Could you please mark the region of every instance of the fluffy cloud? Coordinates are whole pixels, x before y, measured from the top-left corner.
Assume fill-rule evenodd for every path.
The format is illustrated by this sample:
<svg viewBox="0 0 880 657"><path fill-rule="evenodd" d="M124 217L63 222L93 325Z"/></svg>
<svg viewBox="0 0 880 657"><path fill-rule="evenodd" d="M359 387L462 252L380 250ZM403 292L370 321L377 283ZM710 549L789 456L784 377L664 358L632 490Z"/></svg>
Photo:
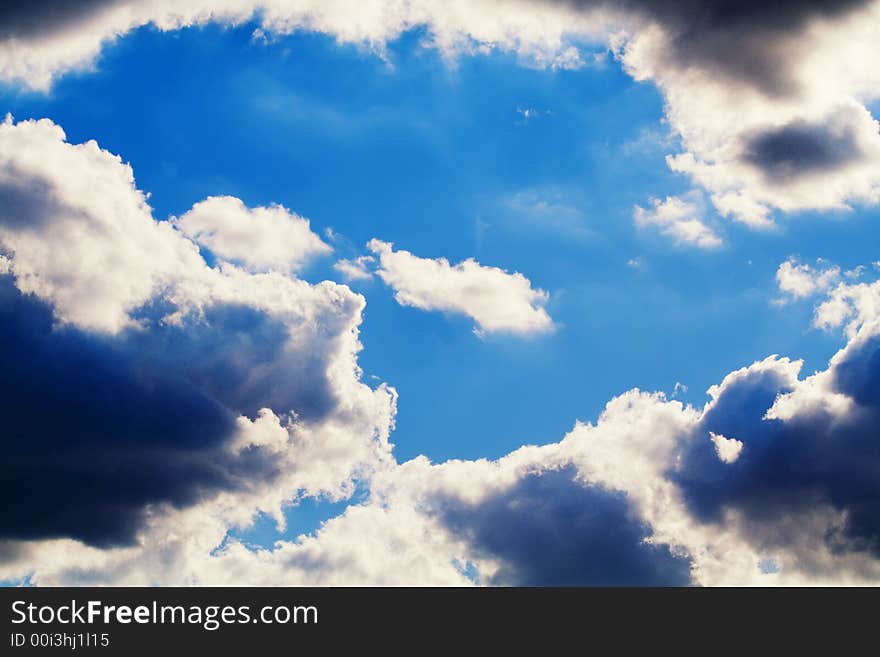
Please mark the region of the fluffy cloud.
<svg viewBox="0 0 880 657"><path fill-rule="evenodd" d="M710 438L715 448L718 458L725 463L732 463L736 461L742 451L743 445L741 441L723 436L710 431Z"/></svg>
<svg viewBox="0 0 880 657"><path fill-rule="evenodd" d="M332 249L310 230L310 222L279 205L249 209L238 198L223 196L209 198L194 205L192 209L174 221L176 227L193 241L209 249L214 256L227 262L242 265L253 271L296 271L314 257L330 253Z"/></svg>
<svg viewBox="0 0 880 657"><path fill-rule="evenodd" d="M370 269L375 260L372 256L367 255L363 255L352 259L343 259L334 263L334 269L338 271L347 281L366 280L371 279L373 275Z"/></svg>
<svg viewBox="0 0 880 657"><path fill-rule="evenodd" d="M659 228L662 233L670 237L679 245L687 245L703 248L714 248L721 245L722 241L701 219L702 209L698 203L691 200L686 200L679 197L668 197L664 200L653 199L651 209L646 209L638 205L634 212L635 223L639 226L654 226Z"/></svg>
<svg viewBox="0 0 880 657"><path fill-rule="evenodd" d="M808 264L799 264L796 259L791 258L780 264L776 274L776 280L780 291L796 298L809 297L821 292L826 291L831 287L839 282L841 276L839 267L831 266L824 268L815 268Z"/></svg>
<svg viewBox="0 0 880 657"><path fill-rule="evenodd" d="M380 0L366 0L354 6L345 0L292 2L288 0L156 0L147 4L136 0L91 0L72 11L63 0L43 0L36 2L7 3L0 17L0 77L6 80L18 80L36 89L47 89L57 77L67 71L91 68L103 47L136 28L150 24L161 30L173 30L214 21L233 25L255 20L263 34L288 34L298 31L312 31L330 35L340 42L364 44L381 53L386 43L417 26L430 26L427 40L447 57L493 47L518 52L523 59L535 65L559 68L576 68L584 64L578 50L562 36L576 25L578 33L591 33L595 28L573 9L564 7L552 8L519 0L499 0L488 2L418 0L390 3Z"/></svg>
<svg viewBox="0 0 880 657"><path fill-rule="evenodd" d="M851 337L855 336L859 329L873 318L880 316L880 285L876 282L871 284L865 283L838 285L816 309L813 323L818 327L824 329L833 329L845 324L847 334Z"/></svg>
<svg viewBox="0 0 880 657"><path fill-rule="evenodd" d="M51 302L60 321L111 334L137 323L130 314L187 271L199 273L207 269L193 244L175 237L171 225L154 222L143 194L134 187L133 172L120 158L100 149L94 141L76 145L66 144L63 129L47 120L25 122L15 125L9 115L0 127L0 214L0 241L14 256L10 264L20 290Z"/></svg>
<svg viewBox="0 0 880 657"><path fill-rule="evenodd" d="M880 282L857 282L866 269L863 265L842 273L838 266L819 260L816 267L806 264L798 264L795 259L791 258L779 265L776 277L780 290L794 298L823 297L815 310L813 321L815 327L825 330L831 330L843 326L849 338L854 338L861 328L880 316Z"/></svg>
<svg viewBox="0 0 880 657"><path fill-rule="evenodd" d="M395 393L383 385L374 391L362 383L356 362L363 298L331 281L313 285L277 272L253 274L224 263L210 268L193 244L169 222L156 222L128 166L93 142L69 145L61 128L47 120L14 123L9 119L0 126L0 190L5 200L0 211L0 250L4 251L0 327L2 358L8 366L0 402L5 417L2 492L21 501L0 513L0 538L23 540L65 536L98 546L138 543L149 525L190 506L218 505L219 541L229 523L245 523L259 510L281 517L281 506L303 494L345 497L355 480L390 459L389 431L393 422Z"/></svg>
<svg viewBox="0 0 880 657"><path fill-rule="evenodd" d="M543 307L549 298L546 292L532 288L530 281L520 273L510 273L495 267L485 267L471 258L452 266L445 258L432 259L420 258L405 250L394 250L392 244L374 239L367 246L379 259L378 276L395 290L395 298L402 305L411 306L425 310L437 310L464 314L475 320L477 332L502 332L518 334L531 334L549 331L553 326L552 320Z"/></svg>

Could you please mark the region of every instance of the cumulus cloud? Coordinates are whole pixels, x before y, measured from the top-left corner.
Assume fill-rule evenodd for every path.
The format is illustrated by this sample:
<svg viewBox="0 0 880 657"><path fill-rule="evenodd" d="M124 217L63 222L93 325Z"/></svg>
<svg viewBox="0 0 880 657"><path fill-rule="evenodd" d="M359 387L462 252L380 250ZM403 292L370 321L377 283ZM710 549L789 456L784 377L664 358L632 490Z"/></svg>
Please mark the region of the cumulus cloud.
<svg viewBox="0 0 880 657"><path fill-rule="evenodd" d="M716 248L722 244L722 240L701 220L702 210L698 202L678 197L668 197L664 200L653 199L651 207L647 209L637 205L634 212L635 223L639 226L654 226L659 228L662 233L672 238L676 244L693 246L700 248Z"/></svg>
<svg viewBox="0 0 880 657"><path fill-rule="evenodd" d="M0 127L0 189L7 202L0 209L0 249L3 253L1 351L7 367L0 403L6 415L2 492L22 501L0 513L0 538L23 540L65 536L95 545L133 543L156 516L227 496L225 518L244 523L259 509L281 518L281 506L301 494L347 495L354 477L389 459L395 394L385 386L372 390L361 382L356 360L363 298L331 281L313 285L278 272L254 274L228 264L209 266L192 243L170 223L156 221L134 181L132 169L94 143L68 144L61 128L48 120L14 123L8 118Z"/></svg>
<svg viewBox="0 0 880 657"><path fill-rule="evenodd" d="M527 474L511 486L489 495L478 503L468 504L455 499L436 499L432 501L444 527L469 546L469 560L494 562L496 566L485 573L485 584L515 586L652 586L687 585L690 581L690 563L686 556L673 554L669 546L649 543L651 529L633 513L625 494L577 481L577 469L571 466L562 469Z"/></svg>
<svg viewBox="0 0 880 657"><path fill-rule="evenodd" d="M777 282L781 291L795 298L820 297L820 303L816 306L813 321L815 327L825 330L831 330L844 326L848 337L853 338L861 328L880 315L880 282L857 282L867 269L863 266L858 266L841 274L840 267L820 259L815 267L808 264L799 264L796 259L791 258L781 264L777 271Z"/></svg>
<svg viewBox="0 0 880 657"><path fill-rule="evenodd" d="M253 271L297 271L315 256L329 254L333 250L311 231L309 220L299 216L279 205L249 209L237 198L226 196L208 198L194 205L192 209L174 221L176 227L193 241L207 248L219 259L244 266Z"/></svg>
<svg viewBox="0 0 880 657"><path fill-rule="evenodd" d="M374 239L367 246L378 257L379 265L377 273L382 280L395 290L395 298L402 305L431 310L465 314L476 321L476 330L482 333L499 332L525 335L546 332L552 329L553 324L544 307L550 296L541 289L533 289L529 280L519 272L509 273L499 268L483 266L471 258L452 266L446 258L431 259L418 257L405 250L393 250L393 244Z"/></svg>
<svg viewBox="0 0 880 657"><path fill-rule="evenodd" d="M347 281L366 280L371 279L373 275L371 267L375 261L374 257L367 255L363 255L352 259L342 259L334 263L334 269L339 272Z"/></svg>
<svg viewBox="0 0 880 657"><path fill-rule="evenodd" d="M808 264L799 264L795 258L790 258L779 265L776 275L776 280L780 291L796 298L802 298L809 297L829 289L840 281L841 276L839 267L835 266L821 267L814 267Z"/></svg>
<svg viewBox="0 0 880 657"><path fill-rule="evenodd" d="M579 18L579 11L561 6L548 12L546 6L517 0L498 0L488 2L413 0L390 4L381 0L366 0L353 7L346 1L228 0L158 0L147 4L133 0L94 0L73 11L63 1L46 0L36 3L11 3L0 17L0 78L20 81L36 89L47 89L58 76L69 70L81 70L93 66L102 48L134 29L150 24L161 30L173 30L214 21L235 26L254 19L263 35L283 35L305 30L332 35L338 42L363 44L381 53L386 43L415 27L429 26L428 42L449 57L493 47L516 52L531 65L570 69L585 65L579 49L562 36L577 22L583 33L591 33L595 28Z"/></svg>
<svg viewBox="0 0 880 657"><path fill-rule="evenodd" d="M739 456L743 446L742 442L732 438L728 438L722 435L711 432L709 433L712 443L714 444L717 456L722 462L729 463L735 462Z"/></svg>
<svg viewBox="0 0 880 657"><path fill-rule="evenodd" d="M6 505L0 517L0 537L11 538L71 536L99 544L132 540L149 503L191 504L202 495L221 488L236 488L249 476L271 473L272 468L257 455L249 465L223 449L236 432L234 413L179 373L138 363L135 355L110 342L73 329L53 330L51 308L16 290L7 278L0 283L2 352L5 368L0 399L4 420L2 495L20 502Z"/></svg>
<svg viewBox="0 0 880 657"><path fill-rule="evenodd" d="M63 129L48 120L14 123L9 115L0 127L0 240L13 257L10 264L20 289L52 303L59 320L92 330L113 334L136 323L130 314L185 271L201 272L204 267L193 243L175 238L171 225L154 222L143 194L135 188L132 170L120 158L100 149L94 141L76 145L66 144Z"/></svg>

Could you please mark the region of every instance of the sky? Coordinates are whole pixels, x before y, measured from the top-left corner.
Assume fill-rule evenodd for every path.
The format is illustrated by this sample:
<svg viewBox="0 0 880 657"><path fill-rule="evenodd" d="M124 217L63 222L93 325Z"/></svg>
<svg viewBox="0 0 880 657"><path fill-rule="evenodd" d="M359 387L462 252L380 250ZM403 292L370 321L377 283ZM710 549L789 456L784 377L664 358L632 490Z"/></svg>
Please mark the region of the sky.
<svg viewBox="0 0 880 657"><path fill-rule="evenodd" d="M772 13L760 3L663 3L518 1L366 3L252 2L241 0L139 3L111 0L66 4L45 0L0 9L0 284L4 369L3 493L16 502L0 516L0 578L7 583L662 585L673 584L876 584L880 575L880 483L875 414L880 412L878 240L880 177L876 54L880 17L878 3L783 3Z"/></svg>

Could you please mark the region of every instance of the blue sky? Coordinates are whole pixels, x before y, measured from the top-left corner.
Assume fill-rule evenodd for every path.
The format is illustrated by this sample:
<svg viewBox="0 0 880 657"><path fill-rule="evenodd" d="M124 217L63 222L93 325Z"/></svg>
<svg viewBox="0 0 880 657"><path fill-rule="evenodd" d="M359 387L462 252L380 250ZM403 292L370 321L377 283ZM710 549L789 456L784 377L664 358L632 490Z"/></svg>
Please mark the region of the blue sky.
<svg viewBox="0 0 880 657"><path fill-rule="evenodd" d="M815 266L818 258L849 270L877 261L877 207L856 198L849 210L768 203L775 227L760 230L722 216L710 197L714 190L667 166L667 155L688 152L660 86L651 80L637 81L605 44L578 42L585 64L574 70L539 66L504 48L452 60L425 42L431 31L423 25L388 40L384 57L368 47L307 31L254 38L259 18L236 25L206 24L166 32L149 25L132 30L102 51L92 68L60 74L48 91L7 81L0 92L0 106L18 122L45 117L62 126L71 145L91 140L129 164L158 221L181 216L208 196L236 196L250 208L278 203L304 217L335 252L313 260L297 276L313 284L327 279L348 285L366 299L358 363L370 388L385 382L399 392L395 427L390 437L398 464L425 454L432 462L500 458L523 445L556 443L579 421L595 422L608 401L629 390L660 391L700 409L708 401L706 390L730 372L775 354L804 360L803 376L822 370L847 341L841 331L815 328L813 300L783 299L776 277L779 264L792 257ZM333 264L367 254L366 242L375 237L423 258L467 259L521 274L546 293L554 330L533 335L477 334L471 317L401 305L380 277L347 282ZM701 218L724 242L717 249L677 243L655 227L636 225L633 208L672 196L692 199L701 209ZM230 536L263 546L316 530L322 521L343 514L347 503L325 491L288 510L289 527L280 533L263 510L252 529L230 528ZM363 504L368 486L361 484L349 503Z"/></svg>

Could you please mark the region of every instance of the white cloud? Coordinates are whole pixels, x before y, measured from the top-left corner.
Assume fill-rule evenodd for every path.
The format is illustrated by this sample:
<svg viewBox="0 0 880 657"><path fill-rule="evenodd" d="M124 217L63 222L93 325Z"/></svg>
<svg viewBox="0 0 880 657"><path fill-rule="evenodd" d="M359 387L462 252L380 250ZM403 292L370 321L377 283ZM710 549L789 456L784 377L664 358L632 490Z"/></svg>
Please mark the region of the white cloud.
<svg viewBox="0 0 880 657"><path fill-rule="evenodd" d="M710 437L716 451L718 458L725 463L733 463L738 459L743 447L743 443L741 441L723 436L710 431Z"/></svg>
<svg viewBox="0 0 880 657"><path fill-rule="evenodd" d="M174 221L176 227L193 241L209 249L219 259L244 266L253 271L266 271L270 270L297 271L314 257L329 254L333 250L311 231L309 220L301 217L279 205L248 209L240 199L228 196L209 197L194 205L192 209Z"/></svg>
<svg viewBox="0 0 880 657"><path fill-rule="evenodd" d="M835 287L827 293L827 298L816 308L813 322L816 327L826 330L837 328L845 324L846 332L849 337L854 337L862 327L872 322L875 318L880 317L880 280L873 283L857 283L841 284Z"/></svg>
<svg viewBox="0 0 880 657"><path fill-rule="evenodd" d="M776 280L780 291L796 298L805 298L828 290L840 281L840 269L836 265L825 268L815 268L808 264L798 264L797 260L792 257L779 265L776 275Z"/></svg>
<svg viewBox="0 0 880 657"><path fill-rule="evenodd" d="M445 258L430 259L418 257L407 251L393 249L393 244L374 239L367 246L379 259L378 276L395 291L395 297L399 304L423 309L465 314L475 321L479 332L500 332L526 335L550 331L554 326L544 307L550 296L540 289L533 289L529 280L520 273L509 273L499 268L483 266L471 258L452 266Z"/></svg>
<svg viewBox="0 0 880 657"><path fill-rule="evenodd" d="M636 224L641 227L650 226L658 227L662 233L672 238L676 244L692 246L700 248L716 248L722 245L722 240L702 221L702 209L699 204L692 199L685 199L673 196L664 200L652 199L652 205L649 210L637 205L634 211L634 216Z"/></svg>
<svg viewBox="0 0 880 657"><path fill-rule="evenodd" d="M100 149L94 141L76 145L66 144L63 130L49 120L14 122L9 115L0 127L0 193L5 198L0 209L0 243L13 254L12 267L20 289L53 302L59 319L85 328L113 333L136 323L129 314L181 276L200 275L206 268L193 244L177 237L171 225L154 222L143 194L135 187L133 172L120 158Z"/></svg>
<svg viewBox="0 0 880 657"><path fill-rule="evenodd" d="M364 0L353 5L346 0L307 0L293 3L286 0L162 0L145 3L135 0L117 0L105 4L69 24L61 20L47 25L43 32L11 38L0 43L0 77L7 80L20 80L35 89L48 89L54 80L66 71L91 68L102 48L139 26L151 24L164 31L212 22L236 25L255 18L262 37L308 31L332 35L339 43L363 44L382 54L385 44L411 28L424 25L429 27L426 40L446 57L498 49L515 52L529 65L565 69L580 68L584 62L578 49L562 35L575 30L582 36L596 31L578 12L562 6L552 8L519 0L499 0L492 2L413 0L391 3L380 0Z"/></svg>
<svg viewBox="0 0 880 657"><path fill-rule="evenodd" d="M799 264L796 259L790 258L779 266L776 276L777 283L781 291L795 298L821 297L820 303L816 306L812 323L817 329L830 330L844 326L848 337L853 338L863 327L872 323L880 314L880 282L856 282L866 270L863 265L842 273L840 267L819 258L815 267L808 264Z"/></svg>
<svg viewBox="0 0 880 657"><path fill-rule="evenodd" d="M363 255L352 259L343 259L338 261L334 264L334 268L342 274L347 281L366 280L371 279L373 275L370 268L376 259L371 256Z"/></svg>

